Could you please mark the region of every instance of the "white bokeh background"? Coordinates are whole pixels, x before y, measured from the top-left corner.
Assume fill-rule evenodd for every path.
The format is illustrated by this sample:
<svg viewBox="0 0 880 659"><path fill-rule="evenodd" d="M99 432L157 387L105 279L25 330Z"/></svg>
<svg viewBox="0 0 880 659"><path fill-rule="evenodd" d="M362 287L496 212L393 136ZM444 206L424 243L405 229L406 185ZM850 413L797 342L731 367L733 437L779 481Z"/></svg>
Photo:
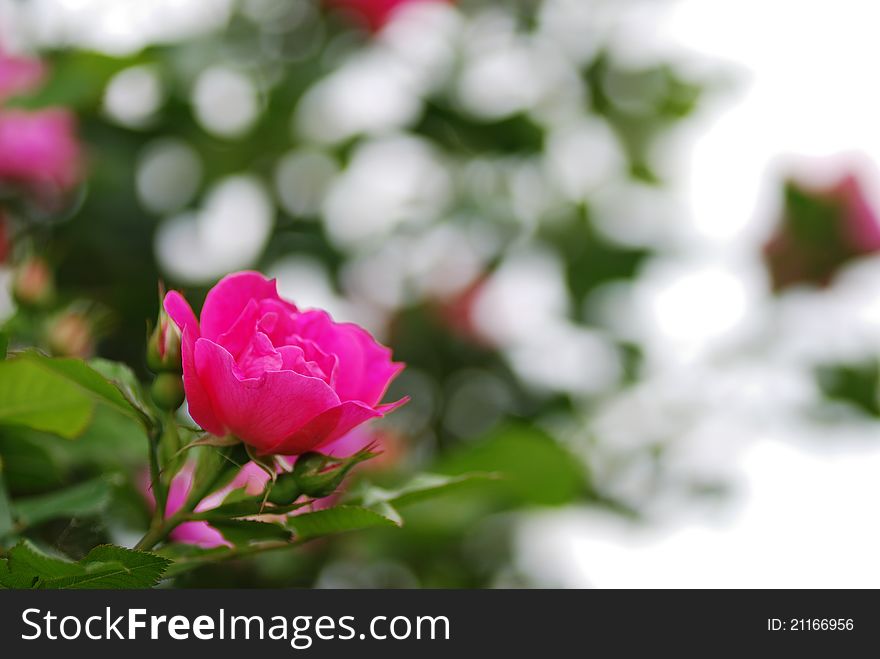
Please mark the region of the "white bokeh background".
<svg viewBox="0 0 880 659"><path fill-rule="evenodd" d="M616 447L687 428L677 440L680 468L729 474L734 484L733 497L713 506L694 508L656 500L654 520L646 525L589 509L534 515L520 530L520 567L544 573L551 583L600 587L880 587L880 424L853 419L829 427L807 423L794 414L818 401L806 369L822 360L872 358L880 342L880 261L868 259L848 269L828 291L795 291L771 308L767 284L754 255L775 220L774 175L791 169L816 178L845 166L860 172L869 186L878 180L872 164L880 158L880 94L871 82L880 50L874 31L880 7L867 2L682 0L650 14L634 10L629 30L621 38L650 52L698 52L704 61L720 63L732 74L731 92L686 129L694 132L667 155L680 171L678 198L685 205L689 228L680 238L677 258L635 286L643 288L625 304L610 305L617 322L643 331L655 373L634 391L610 402L595 422L618 435ZM673 418L681 407L687 408L688 422L676 430ZM749 345L752 357L730 356ZM642 483L635 473L630 485L637 489Z"/></svg>

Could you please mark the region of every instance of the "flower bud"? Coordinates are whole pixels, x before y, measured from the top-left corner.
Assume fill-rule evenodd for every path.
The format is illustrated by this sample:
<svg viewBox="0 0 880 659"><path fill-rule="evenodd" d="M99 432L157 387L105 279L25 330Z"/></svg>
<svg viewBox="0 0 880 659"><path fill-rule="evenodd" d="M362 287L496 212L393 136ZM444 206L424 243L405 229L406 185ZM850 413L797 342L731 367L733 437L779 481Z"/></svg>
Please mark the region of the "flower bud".
<svg viewBox="0 0 880 659"><path fill-rule="evenodd" d="M315 452L308 452L301 455L297 458L292 473L301 494L314 498L322 498L333 494L341 484L347 474L355 465L376 455L368 450L364 450L346 458L339 458Z"/></svg>
<svg viewBox="0 0 880 659"><path fill-rule="evenodd" d="M184 398L184 389L181 376L173 373L160 373L154 380L150 389L152 399L160 409L168 411L175 411L182 405Z"/></svg>
<svg viewBox="0 0 880 659"><path fill-rule="evenodd" d="M277 505L288 505L293 503L302 493L297 482L296 474L290 472L286 472L277 476L267 496L268 501Z"/></svg>
<svg viewBox="0 0 880 659"><path fill-rule="evenodd" d="M44 306L50 302L54 295L54 280L51 270L44 259L37 257L30 257L20 264L16 269L13 276L12 290L15 301L22 306L29 307L35 307Z"/></svg>
<svg viewBox="0 0 880 659"><path fill-rule="evenodd" d="M180 374L182 370L181 351L181 338L180 331L167 315L164 310L160 307L156 325L147 342L147 366L155 373L167 372Z"/></svg>
<svg viewBox="0 0 880 659"><path fill-rule="evenodd" d="M95 348L94 341L94 334L92 324L84 313L77 311L65 311L53 318L47 329L47 342L52 355L67 357L90 358L94 353Z"/></svg>

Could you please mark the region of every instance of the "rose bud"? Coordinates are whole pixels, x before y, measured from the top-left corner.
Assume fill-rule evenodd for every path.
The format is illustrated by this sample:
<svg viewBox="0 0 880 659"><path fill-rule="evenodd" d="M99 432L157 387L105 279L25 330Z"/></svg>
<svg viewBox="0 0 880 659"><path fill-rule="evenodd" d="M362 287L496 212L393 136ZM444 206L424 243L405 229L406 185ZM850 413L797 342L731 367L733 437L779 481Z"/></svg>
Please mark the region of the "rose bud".
<svg viewBox="0 0 880 659"><path fill-rule="evenodd" d="M156 325L147 342L147 366L155 373L169 372L181 374L181 338L179 329L170 319L164 309L160 308Z"/></svg>
<svg viewBox="0 0 880 659"><path fill-rule="evenodd" d="M164 308L182 331L182 371L189 412L193 419L207 431L217 436L234 435L260 455L297 455L326 446L367 421L383 416L407 401L406 397L392 404L379 404L388 386L405 365L391 361L391 351L375 341L367 331L355 324L334 322L326 312L318 310L300 311L294 304L279 297L275 282L253 271L225 276L207 295L199 321L184 298L174 290L165 295Z"/></svg>
<svg viewBox="0 0 880 659"><path fill-rule="evenodd" d="M54 277L46 261L39 257L30 257L18 266L13 275L12 291L15 301L23 307L35 307L44 306L50 302L54 296Z"/></svg>
<svg viewBox="0 0 880 659"><path fill-rule="evenodd" d="M291 472L285 472L277 476L267 496L268 501L274 504L281 505L287 505L293 503L302 493L298 484L295 474Z"/></svg>
<svg viewBox="0 0 880 659"><path fill-rule="evenodd" d="M827 286L842 267L854 259L880 251L880 219L861 181L853 173L844 173L831 186L817 187L795 180L789 180L784 187L784 203L778 228L764 248L764 258L774 291L778 292L797 285L809 284L819 286Z"/></svg>
<svg viewBox="0 0 880 659"><path fill-rule="evenodd" d="M86 358L91 357L94 353L94 336L92 324L83 313L75 311L66 311L57 316L51 321L47 331L47 340L50 351L56 356Z"/></svg>
<svg viewBox="0 0 880 659"><path fill-rule="evenodd" d="M339 458L315 452L309 452L299 456L294 465L292 474L301 493L313 498L322 498L331 495L338 489L345 477L355 465L376 455L365 449L347 458Z"/></svg>
<svg viewBox="0 0 880 659"><path fill-rule="evenodd" d="M173 373L167 372L158 374L151 384L150 390L152 399L160 409L168 411L176 411L182 404L185 396L181 375Z"/></svg>

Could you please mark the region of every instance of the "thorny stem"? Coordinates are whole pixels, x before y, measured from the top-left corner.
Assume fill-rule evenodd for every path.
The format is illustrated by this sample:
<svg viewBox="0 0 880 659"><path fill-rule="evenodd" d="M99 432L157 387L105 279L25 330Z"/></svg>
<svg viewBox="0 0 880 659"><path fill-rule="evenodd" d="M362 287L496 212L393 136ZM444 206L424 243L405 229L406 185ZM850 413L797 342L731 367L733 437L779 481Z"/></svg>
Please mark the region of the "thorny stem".
<svg viewBox="0 0 880 659"><path fill-rule="evenodd" d="M135 545L134 549L140 551L149 551L166 538L170 532L185 520L185 516L179 512L165 519L159 519L157 524L156 517L147 532L139 542Z"/></svg>
<svg viewBox="0 0 880 659"><path fill-rule="evenodd" d="M162 427L161 422L155 421L149 431L149 450L151 487L156 503L153 519L153 525L162 522L165 514L167 502L167 488L162 478L159 456L159 444L162 434Z"/></svg>

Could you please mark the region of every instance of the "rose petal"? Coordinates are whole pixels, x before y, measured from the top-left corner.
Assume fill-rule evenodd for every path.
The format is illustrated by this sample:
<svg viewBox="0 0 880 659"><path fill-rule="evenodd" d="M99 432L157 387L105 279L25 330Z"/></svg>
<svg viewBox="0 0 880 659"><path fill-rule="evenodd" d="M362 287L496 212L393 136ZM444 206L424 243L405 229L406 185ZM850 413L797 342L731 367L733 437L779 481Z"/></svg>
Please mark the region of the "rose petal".
<svg viewBox="0 0 880 659"><path fill-rule="evenodd" d="M199 546L205 549L209 549L221 546L226 546L233 547L232 543L228 542L217 529L213 528L206 521L189 521L181 524L174 529L170 534L171 539L177 542Z"/></svg>
<svg viewBox="0 0 880 659"><path fill-rule="evenodd" d="M217 283L207 295L201 314L201 335L213 341L233 326L251 300L258 302L264 299L276 300L291 312L296 312L296 306L278 297L275 280L267 279L259 273L251 271L245 271L226 276Z"/></svg>
<svg viewBox="0 0 880 659"><path fill-rule="evenodd" d="M283 357L274 347L269 339L265 334L259 332L251 336L251 341L236 361L239 370L235 373L242 378L259 378L265 372L282 370Z"/></svg>
<svg viewBox="0 0 880 659"><path fill-rule="evenodd" d="M258 303L254 300L249 300L238 317L228 329L212 340L225 348L236 358L245 349L252 339L259 316Z"/></svg>
<svg viewBox="0 0 880 659"><path fill-rule="evenodd" d="M220 436L225 434L225 428L214 411L209 397L198 375L194 358L194 346L199 337L199 325L189 304L177 291L171 291L165 296L164 307L169 316L182 331L181 348L183 379L188 411L193 420L208 432Z"/></svg>
<svg viewBox="0 0 880 659"><path fill-rule="evenodd" d="M339 398L323 380L287 370L264 373L260 378L240 379L235 376L235 365L232 355L221 346L202 337L195 343L195 363L198 376L211 400L222 424L231 432L260 451L265 451L295 433L307 422L322 412L339 404Z"/></svg>
<svg viewBox="0 0 880 659"><path fill-rule="evenodd" d="M166 312L179 328L183 332L187 327L191 327L196 337L200 337L200 329L198 321L191 307L184 297L178 291L169 291L166 295L164 299L163 305Z"/></svg>
<svg viewBox="0 0 880 659"><path fill-rule="evenodd" d="M183 379L188 412L194 421L206 431L218 436L226 435L226 429L220 419L213 406L208 392L204 386L198 372L195 359L195 344L202 339L193 336L193 331L189 327L183 331L181 349L183 369Z"/></svg>
<svg viewBox="0 0 880 659"><path fill-rule="evenodd" d="M375 341L369 333L358 325L347 323L335 323L325 311L314 310L300 314L297 319L298 333L302 338L312 340L325 352L335 354L338 358L338 363L335 389L341 400L361 401L369 406L378 404L394 377L403 369L405 365L391 361L391 350Z"/></svg>
<svg viewBox="0 0 880 659"><path fill-rule="evenodd" d="M374 418L380 417L408 401L402 398L400 401L374 409L359 401L347 401L318 415L297 431L278 444L270 448L270 452L285 455L298 454L325 446L341 438L356 427Z"/></svg>

